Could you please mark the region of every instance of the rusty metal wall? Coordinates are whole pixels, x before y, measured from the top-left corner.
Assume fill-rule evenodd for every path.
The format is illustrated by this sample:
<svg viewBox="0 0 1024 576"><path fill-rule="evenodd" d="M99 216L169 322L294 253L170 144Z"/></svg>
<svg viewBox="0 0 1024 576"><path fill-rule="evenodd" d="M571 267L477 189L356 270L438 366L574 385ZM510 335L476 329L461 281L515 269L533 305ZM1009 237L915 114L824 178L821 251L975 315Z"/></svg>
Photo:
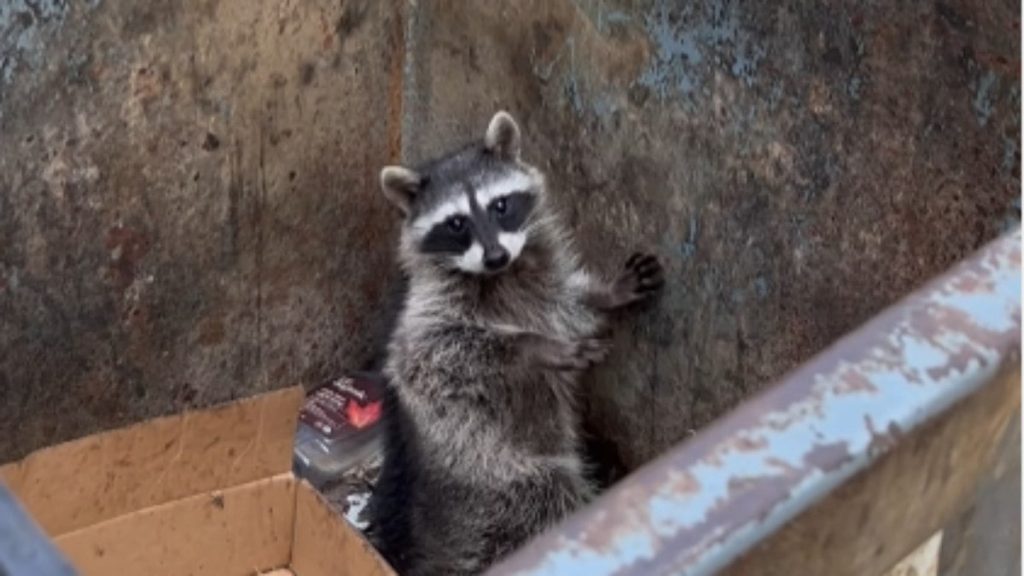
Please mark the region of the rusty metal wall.
<svg viewBox="0 0 1024 576"><path fill-rule="evenodd" d="M394 219L375 189L379 166L398 154L398 91L401 86L402 18L392 2L200 0L120 1L2 0L0 8L0 462L40 446L151 416L321 378L366 358L377 304L389 282Z"/></svg>
<svg viewBox="0 0 1024 576"><path fill-rule="evenodd" d="M379 165L400 157L412 163L479 133L496 107L510 108L526 131L528 158L545 168L589 258L608 271L637 244L656 249L666 260L670 282L664 297L649 310L623 322L613 362L593 382L590 419L613 440L629 468L647 461L1019 219L1019 6L1007 0L922 3L535 0L516 3L196 0L7 0L0 13L0 462L48 443L149 416L300 381L310 383L368 359L383 289L392 282L393 216L375 190Z"/></svg>

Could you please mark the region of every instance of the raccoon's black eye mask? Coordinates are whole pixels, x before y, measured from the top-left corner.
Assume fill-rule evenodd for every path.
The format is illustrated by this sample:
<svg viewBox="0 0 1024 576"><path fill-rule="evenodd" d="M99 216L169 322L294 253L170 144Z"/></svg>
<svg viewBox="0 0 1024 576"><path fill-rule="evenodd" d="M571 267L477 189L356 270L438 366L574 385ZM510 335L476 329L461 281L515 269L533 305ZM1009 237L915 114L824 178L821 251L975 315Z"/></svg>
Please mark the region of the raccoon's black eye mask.
<svg viewBox="0 0 1024 576"><path fill-rule="evenodd" d="M521 229L535 206L536 200L534 195L526 191L518 191L495 199L488 205L488 212L503 231L508 232L514 232ZM499 210L499 203L503 209Z"/></svg>
<svg viewBox="0 0 1024 576"><path fill-rule="evenodd" d="M469 224L464 216L458 215L450 217L444 221L433 226L424 237L420 246L421 251L428 254L461 254L471 247L473 239Z"/></svg>
<svg viewBox="0 0 1024 576"><path fill-rule="evenodd" d="M424 254L461 254L470 248L474 240L474 234L481 230L491 230L490 234L497 232L513 233L520 231L528 219L536 204L536 197L528 191L518 191L496 198L489 203L484 213L476 215L476 218L484 217L489 219L489 223L474 222L474 218L463 214L456 214L433 226L422 239L420 249Z"/></svg>

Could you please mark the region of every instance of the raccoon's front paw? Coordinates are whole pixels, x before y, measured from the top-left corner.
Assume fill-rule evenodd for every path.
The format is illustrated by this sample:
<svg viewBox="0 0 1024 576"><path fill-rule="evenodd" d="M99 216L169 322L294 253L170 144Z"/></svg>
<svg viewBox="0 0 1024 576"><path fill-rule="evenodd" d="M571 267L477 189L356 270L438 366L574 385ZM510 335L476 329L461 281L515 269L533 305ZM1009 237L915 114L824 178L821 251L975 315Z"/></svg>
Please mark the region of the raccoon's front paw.
<svg viewBox="0 0 1024 576"><path fill-rule="evenodd" d="M613 285L614 296L619 306L625 306L649 298L664 285L664 271L656 256L642 253L635 253L625 262L625 269Z"/></svg>
<svg viewBox="0 0 1024 576"><path fill-rule="evenodd" d="M601 362L606 358L610 350L610 341L604 338L587 338L572 342L565 342L554 359L553 366L556 369L572 371L583 371L588 369L592 366Z"/></svg>
<svg viewBox="0 0 1024 576"><path fill-rule="evenodd" d="M603 335L597 337L580 339L576 341L569 341L550 338L545 337L543 342L537 342L534 351L535 356L541 365L547 368L560 371L584 371L607 358L610 347L610 341Z"/></svg>

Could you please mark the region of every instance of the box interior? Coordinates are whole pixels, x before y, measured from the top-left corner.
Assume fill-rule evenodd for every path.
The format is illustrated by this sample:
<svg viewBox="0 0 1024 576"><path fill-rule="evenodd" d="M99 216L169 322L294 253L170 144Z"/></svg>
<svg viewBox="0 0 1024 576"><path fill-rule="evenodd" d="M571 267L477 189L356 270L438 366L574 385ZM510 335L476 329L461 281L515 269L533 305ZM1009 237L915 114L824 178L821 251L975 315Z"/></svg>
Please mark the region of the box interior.
<svg viewBox="0 0 1024 576"><path fill-rule="evenodd" d="M0 466L0 477L81 574L250 576L256 574L311 576L342 575L384 575L393 573L368 542L324 501L310 485L297 479L291 472L293 439L303 390L296 386L200 411L159 418L37 451L18 462Z"/></svg>

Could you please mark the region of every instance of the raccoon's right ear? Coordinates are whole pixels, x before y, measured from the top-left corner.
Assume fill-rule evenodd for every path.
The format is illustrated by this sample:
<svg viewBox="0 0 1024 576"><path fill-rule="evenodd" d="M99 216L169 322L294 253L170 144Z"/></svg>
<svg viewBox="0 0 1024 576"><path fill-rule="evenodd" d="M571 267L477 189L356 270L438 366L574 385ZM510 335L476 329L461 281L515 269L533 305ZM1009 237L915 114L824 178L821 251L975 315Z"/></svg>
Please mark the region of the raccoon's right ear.
<svg viewBox="0 0 1024 576"><path fill-rule="evenodd" d="M398 208L406 217L410 212L413 201L417 193L421 190L423 183L423 178L412 170L399 166L386 166L381 172L380 178L382 190L388 200Z"/></svg>
<svg viewBox="0 0 1024 576"><path fill-rule="evenodd" d="M520 134L519 127L507 111L499 111L491 119L484 138L485 147L499 157L509 160L517 160L520 155Z"/></svg>

